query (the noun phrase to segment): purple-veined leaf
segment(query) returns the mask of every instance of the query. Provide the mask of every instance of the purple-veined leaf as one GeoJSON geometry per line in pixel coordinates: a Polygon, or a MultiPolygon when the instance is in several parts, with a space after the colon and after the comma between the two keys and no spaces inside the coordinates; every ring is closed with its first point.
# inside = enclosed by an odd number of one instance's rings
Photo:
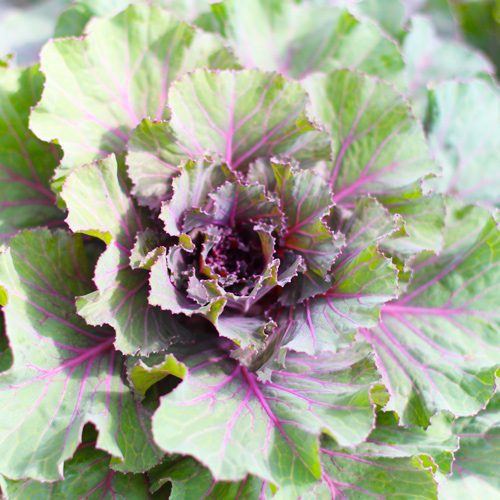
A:
{"type": "Polygon", "coordinates": [[[248,476],[241,481],[233,482],[215,482],[208,468],[196,462],[192,457],[174,456],[168,458],[164,463],[152,470],[149,474],[152,485],[151,490],[155,492],[164,485],[168,483],[172,484],[171,500],[182,500],[192,498],[200,498],[213,500],[226,499],[259,499],[264,500],[272,497],[270,484],[254,476],[248,476]]]}
{"type": "Polygon", "coordinates": [[[331,163],[328,175],[328,181],[334,193],[334,201],[343,205],[351,201],[361,194],[381,195],[390,193],[395,189],[403,187],[438,171],[437,166],[432,161],[422,128],[412,114],[408,103],[389,84],[363,74],[351,71],[335,71],[326,75],[313,75],[304,82],[312,101],[310,112],[332,134],[334,159],[331,163]]]}
{"type": "MultiPolygon", "coordinates": [[[[132,130],[145,118],[160,120],[166,117],[167,92],[171,82],[180,75],[199,67],[219,68],[234,64],[233,59],[215,35],[204,33],[178,20],[166,11],[156,6],[132,5],[112,18],[95,20],[87,36],[80,38],[57,39],[50,42],[42,49],[41,64],[46,81],[41,101],[32,113],[30,124],[32,130],[41,138],[49,141],[57,139],[64,152],[64,166],[70,168],[102,158],[112,152],[118,153],[123,151],[132,130]]],[[[65,169],[58,172],[64,175],[65,169]]]]}
{"type": "Polygon", "coordinates": [[[398,228],[398,221],[373,199],[365,198],[358,202],[354,211],[342,224],[338,224],[338,229],[345,234],[345,246],[333,266],[332,275],[333,279],[328,290],[320,295],[307,300],[302,305],[292,305],[280,314],[279,324],[281,328],[286,330],[287,348],[311,354],[323,351],[334,352],[352,343],[359,328],[377,326],[381,305],[397,296],[398,289],[397,272],[395,266],[377,250],[377,243],[387,240],[398,228]]]}
{"type": "Polygon", "coordinates": [[[245,67],[276,71],[293,78],[302,78],[313,72],[347,68],[357,68],[365,72],[392,80],[399,80],[404,66],[402,57],[395,43],[383,34],[376,24],[366,19],[358,20],[346,10],[336,8],[332,5],[310,5],[311,2],[297,2],[291,3],[285,0],[248,0],[242,3],[235,0],[225,0],[223,3],[226,20],[225,31],[232,47],[245,67]]]}
{"type": "Polygon", "coordinates": [[[64,464],[64,480],[52,483],[42,482],[34,480],[12,480],[0,477],[0,485],[8,499],[15,500],[42,498],[49,500],[55,500],[61,498],[75,498],[92,500],[103,499],[123,500],[131,498],[138,499],[145,499],[149,497],[147,477],[143,474],[124,474],[113,470],[110,466],[110,456],[106,453],[93,447],[91,443],[84,443],[79,447],[74,456],[64,464]]]}
{"type": "Polygon", "coordinates": [[[424,255],[413,264],[413,279],[405,294],[398,301],[383,306],[381,320],[376,329],[361,331],[375,349],[377,365],[391,396],[386,408],[398,412],[402,422],[426,425],[431,415],[439,410],[448,410],[455,415],[464,416],[475,414],[486,404],[495,389],[494,371],[500,359],[500,351],[497,345],[499,324],[496,310],[499,276],[499,233],[495,220],[487,211],[473,206],[462,208],[448,200],[448,212],[443,251],[437,256],[424,255]]]}
{"type": "Polygon", "coordinates": [[[0,241],[9,240],[18,230],[43,225],[55,227],[62,224],[62,213],[55,207],[55,195],[50,191],[49,181],[59,161],[60,153],[57,146],[45,143],[36,138],[28,128],[28,120],[30,109],[39,99],[43,83],[43,77],[36,66],[24,69],[4,68],[0,66],[0,241]]]}
{"type": "Polygon", "coordinates": [[[298,83],[288,81],[276,73],[267,73],[254,70],[220,71],[197,70],[171,84],[169,95],[169,105],[172,112],[171,125],[182,148],[193,158],[211,154],[219,157],[233,170],[241,170],[258,157],[276,155],[292,156],[299,161],[313,163],[330,157],[328,136],[319,130],[310,122],[305,113],[306,93],[298,83]]]}
{"type": "Polygon", "coordinates": [[[90,268],[79,236],[72,236],[62,231],[50,233],[47,229],[21,233],[12,240],[9,248],[0,255],[0,282],[3,289],[3,302],[7,333],[13,353],[13,363],[9,370],[0,374],[0,442],[2,449],[0,460],[0,472],[12,479],[27,477],[40,480],[57,480],[62,478],[64,461],[72,456],[79,442],[83,426],[87,422],[93,422],[99,433],[96,445],[114,456],[115,468],[141,472],[156,464],[161,455],[149,436],[149,416],[135,402],[128,388],[120,378],[123,365],[122,356],[113,349],[114,337],[109,329],[91,328],[75,313],[74,297],[87,292],[91,288],[90,268]]]}
{"type": "Polygon", "coordinates": [[[141,205],[145,205],[154,208],[159,208],[161,202],[169,198],[172,191],[172,181],[181,171],[180,165],[186,160],[186,155],[179,147],[168,123],[164,122],[152,122],[144,119],[131,134],[127,150],[126,162],[128,167],[128,174],[133,183],[132,193],[141,205]]]}
{"type": "Polygon", "coordinates": [[[135,239],[135,243],[130,254],[130,265],[132,269],[141,269],[150,270],[152,266],[160,256],[166,252],[166,248],[162,239],[162,235],[147,226],[144,231],[138,232],[135,239]]]}
{"type": "Polygon", "coordinates": [[[90,324],[95,325],[110,324],[116,331],[115,347],[126,354],[133,354],[139,351],[145,354],[166,346],[174,338],[183,332],[181,325],[172,315],[153,306],[147,302],[149,277],[147,271],[140,269],[130,269],[131,252],[135,247],[136,234],[145,230],[145,220],[142,214],[136,207],[118,175],[116,160],[112,157],[76,169],[66,178],[61,195],[68,208],[69,214],[66,220],[72,230],[101,238],[109,245],[100,257],[96,267],[94,279],[97,290],[79,298],[77,302],[78,313],[90,324]]]}
{"type": "Polygon", "coordinates": [[[377,379],[372,363],[367,357],[366,345],[361,345],[336,356],[319,356],[315,358],[295,353],[288,353],[283,366],[273,368],[265,382],[218,350],[210,350],[199,356],[192,356],[182,360],[189,368],[187,375],[178,387],[162,398],[161,404],[154,417],[154,439],[165,451],[192,455],[208,467],[216,480],[240,480],[251,473],[280,486],[291,485],[297,492],[319,479],[318,437],[321,431],[327,432],[345,445],[354,445],[366,438],[373,424],[373,410],[369,395],[370,387],[377,379]]]}

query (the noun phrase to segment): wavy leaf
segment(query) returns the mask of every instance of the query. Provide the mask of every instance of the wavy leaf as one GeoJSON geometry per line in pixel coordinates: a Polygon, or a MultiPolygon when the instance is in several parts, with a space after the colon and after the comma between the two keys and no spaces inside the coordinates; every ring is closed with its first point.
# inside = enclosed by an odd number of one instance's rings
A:
{"type": "Polygon", "coordinates": [[[304,82],[312,101],[310,112],[332,134],[334,160],[331,164],[327,175],[329,184],[334,192],[334,201],[343,205],[364,194],[384,195],[439,171],[431,158],[422,128],[412,114],[408,103],[387,83],[359,73],[347,71],[335,71],[326,75],[313,75],[304,82]]]}
{"type": "Polygon", "coordinates": [[[291,485],[296,493],[319,478],[318,436],[321,431],[327,432],[346,445],[358,443],[366,437],[372,425],[373,411],[368,392],[370,385],[377,379],[372,364],[366,357],[366,351],[359,349],[349,351],[335,358],[325,356],[313,359],[304,355],[288,354],[284,368],[271,370],[269,381],[262,382],[255,375],[220,352],[212,350],[196,359],[192,357],[183,361],[189,365],[189,371],[184,380],[173,392],[163,397],[159,408],[154,417],[154,433],[156,442],[166,451],[193,455],[209,468],[216,480],[241,480],[248,474],[253,474],[279,485],[291,485]]]}
{"type": "Polygon", "coordinates": [[[102,158],[112,152],[118,153],[123,151],[133,129],[146,117],[161,119],[166,117],[167,92],[171,82],[177,77],[198,67],[225,67],[232,64],[232,58],[215,35],[196,31],[193,27],[181,22],[160,7],[142,5],[133,5],[111,19],[95,20],[87,38],[58,39],[48,43],[42,51],[41,62],[46,81],[41,101],[32,113],[30,124],[32,130],[41,138],[48,141],[57,140],[64,150],[64,165],[68,168],[102,158]]]}
{"type": "Polygon", "coordinates": [[[74,297],[88,291],[90,287],[90,271],[80,238],[64,232],[50,233],[47,229],[21,233],[12,240],[9,249],[0,255],[0,282],[7,292],[4,307],[7,331],[14,358],[12,367],[0,375],[0,442],[3,452],[0,458],[0,472],[13,479],[27,477],[44,481],[54,481],[62,478],[64,460],[72,456],[79,442],[83,424],[93,422],[99,432],[97,446],[115,456],[116,468],[134,471],[143,471],[158,463],[159,452],[148,435],[148,416],[135,402],[128,388],[121,380],[122,358],[113,348],[114,337],[108,329],[89,328],[75,312],[74,297]]]}
{"type": "Polygon", "coordinates": [[[386,408],[398,412],[403,423],[427,425],[430,416],[438,410],[447,410],[458,416],[465,416],[477,413],[491,397],[494,389],[494,368],[498,363],[499,355],[496,340],[499,324],[495,306],[498,294],[499,268],[499,233],[495,222],[488,212],[477,207],[460,208],[450,202],[443,252],[437,256],[424,256],[413,266],[414,277],[405,294],[397,301],[383,307],[381,321],[376,329],[363,331],[365,338],[372,343],[376,356],[377,365],[392,396],[386,408]]]}

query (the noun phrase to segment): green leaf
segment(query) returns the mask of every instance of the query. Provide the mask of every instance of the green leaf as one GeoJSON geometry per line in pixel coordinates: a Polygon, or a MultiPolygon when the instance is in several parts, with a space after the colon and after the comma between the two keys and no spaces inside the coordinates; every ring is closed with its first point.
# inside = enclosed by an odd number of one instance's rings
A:
{"type": "Polygon", "coordinates": [[[140,360],[129,369],[128,373],[128,377],[136,393],[143,398],[150,387],[164,378],[170,375],[183,379],[187,372],[186,366],[175,358],[172,354],[164,355],[164,359],[158,363],[149,363],[148,360],[140,360]]]}
{"type": "Polygon", "coordinates": [[[39,137],[48,141],[57,140],[64,150],[64,166],[69,168],[101,158],[112,152],[118,153],[123,151],[132,130],[146,117],[159,120],[167,116],[167,91],[173,79],[198,67],[225,67],[232,64],[232,59],[219,39],[213,35],[197,31],[157,6],[134,5],[110,19],[95,20],[88,36],[84,38],[57,39],[47,44],[41,53],[42,69],[47,79],[41,101],[31,114],[30,126],[39,137]]]}
{"type": "Polygon", "coordinates": [[[359,348],[342,353],[335,358],[327,356],[314,358],[294,353],[287,354],[285,368],[271,369],[268,381],[262,382],[253,374],[216,350],[210,349],[204,354],[184,360],[190,369],[183,382],[169,394],[163,397],[153,423],[155,440],[165,451],[192,455],[208,466],[216,481],[241,480],[250,473],[281,486],[290,485],[296,494],[319,478],[318,437],[322,431],[329,433],[345,445],[355,444],[365,439],[373,424],[373,410],[369,397],[369,388],[376,378],[372,363],[366,357],[366,350],[359,348]]]}
{"type": "Polygon", "coordinates": [[[22,69],[0,68],[0,241],[5,241],[15,234],[18,230],[42,225],[56,226],[62,223],[62,215],[55,205],[55,197],[49,187],[50,179],[59,160],[59,149],[54,145],[45,143],[36,138],[28,129],[28,121],[30,109],[39,99],[43,83],[43,77],[37,67],[22,69]]]}
{"type": "Polygon", "coordinates": [[[461,208],[449,202],[448,220],[444,236],[444,249],[438,256],[423,255],[413,266],[414,274],[413,279],[405,294],[397,301],[383,307],[381,321],[376,329],[362,331],[366,339],[372,343],[376,356],[376,362],[391,397],[386,409],[397,411],[403,424],[427,425],[430,416],[440,410],[447,410],[458,416],[472,415],[478,412],[490,398],[494,389],[494,368],[498,364],[499,350],[496,342],[499,325],[496,303],[498,295],[500,242],[498,227],[488,211],[473,206],[461,208]]]}
{"type": "Polygon", "coordinates": [[[431,471],[424,466],[418,457],[404,458],[387,458],[383,456],[379,456],[377,452],[360,452],[356,449],[343,449],[336,446],[332,440],[325,440],[322,446],[323,481],[327,488],[332,498],[343,497],[350,499],[367,498],[371,497],[382,498],[400,497],[402,498],[437,499],[437,487],[431,471]]]}
{"type": "Polygon", "coordinates": [[[413,116],[407,102],[389,84],[356,72],[344,71],[336,71],[326,75],[313,75],[304,82],[311,97],[312,105],[310,111],[315,118],[326,127],[332,135],[334,159],[329,168],[328,181],[334,193],[334,201],[343,205],[363,194],[369,193],[377,195],[388,194],[394,190],[415,182],[429,174],[439,172],[431,158],[421,126],[413,116]]]}
{"type": "Polygon", "coordinates": [[[409,92],[416,107],[420,118],[424,116],[427,99],[427,87],[438,83],[457,78],[463,79],[485,74],[491,74],[495,72],[491,63],[481,53],[474,51],[459,41],[441,38],[436,33],[430,20],[422,16],[413,16],[411,23],[411,27],[403,43],[403,53],[407,66],[407,72],[409,84],[409,92]]]}
{"type": "Polygon", "coordinates": [[[108,247],[100,257],[96,267],[94,279],[97,291],[78,298],[77,303],[78,312],[91,325],[110,324],[116,331],[116,348],[127,354],[135,354],[140,350],[144,355],[167,346],[172,339],[183,332],[181,325],[170,314],[148,304],[148,272],[141,269],[134,270],[129,267],[132,249],[137,251],[135,239],[137,234],[144,232],[147,222],[135,206],[120,178],[116,161],[112,156],[108,158],[76,169],[66,178],[61,195],[67,205],[69,214],[66,220],[72,230],[99,237],[107,243],[108,247]]]}
{"type": "Polygon", "coordinates": [[[500,449],[500,398],[497,394],[490,402],[487,408],[474,417],[458,419],[455,423],[454,430],[460,438],[460,449],[456,454],[451,477],[442,477],[439,483],[440,497],[446,500],[453,500],[461,497],[474,499],[489,498],[496,498],[500,492],[500,481],[498,476],[500,449]]]}
{"type": "Polygon", "coordinates": [[[68,498],[84,498],[119,499],[123,500],[131,498],[139,499],[148,498],[148,484],[145,476],[137,474],[123,474],[110,468],[110,458],[108,454],[92,447],[88,447],[87,443],[76,451],[75,455],[64,464],[64,480],[53,483],[49,483],[30,480],[12,480],[0,477],[0,484],[7,498],[11,500],[38,499],[54,500],[68,498]]]}
{"type": "Polygon", "coordinates": [[[428,119],[428,132],[430,145],[437,161],[443,168],[443,177],[432,181],[430,185],[440,190],[457,196],[468,202],[479,201],[492,204],[500,204],[500,195],[498,165],[496,161],[500,153],[500,139],[495,131],[500,120],[500,96],[497,88],[483,81],[475,80],[467,83],[449,82],[437,86],[430,94],[430,103],[428,119]]]}
{"type": "Polygon", "coordinates": [[[0,443],[3,452],[0,458],[0,472],[11,479],[31,478],[44,481],[54,481],[62,478],[63,462],[72,456],[79,442],[83,424],[93,422],[99,433],[97,447],[110,453],[116,466],[121,470],[144,471],[157,463],[160,455],[149,434],[149,415],[136,404],[128,388],[120,378],[124,360],[113,348],[114,337],[109,329],[88,327],[75,311],[74,297],[90,290],[90,266],[86,258],[80,237],[75,237],[63,232],[50,233],[47,229],[21,233],[12,240],[9,248],[0,255],[0,282],[7,292],[7,303],[4,307],[6,329],[13,355],[12,367],[0,375],[0,443]]]}
{"type": "Polygon", "coordinates": [[[330,71],[334,69],[357,68],[367,73],[394,80],[399,79],[404,66],[402,58],[395,43],[386,37],[375,24],[367,20],[358,20],[345,10],[328,6],[324,7],[283,0],[248,0],[241,2],[234,0],[225,0],[223,4],[225,9],[226,34],[235,52],[245,67],[262,69],[268,71],[274,70],[293,78],[302,78],[315,71],[330,71]]]}
{"type": "Polygon", "coordinates": [[[266,498],[271,497],[270,488],[267,482],[253,476],[248,476],[240,482],[214,482],[213,478],[208,469],[189,457],[174,456],[161,465],[151,471],[149,475],[152,483],[152,492],[156,491],[168,482],[172,482],[171,500],[182,500],[192,498],[201,498],[215,500],[237,498],[266,498]]]}
{"type": "Polygon", "coordinates": [[[205,70],[197,70],[173,83],[169,92],[169,104],[172,113],[171,124],[181,146],[194,158],[210,154],[221,157],[232,170],[243,169],[253,160],[261,156],[281,155],[292,156],[299,161],[312,163],[329,157],[329,140],[326,134],[316,129],[305,115],[306,91],[297,83],[288,81],[278,74],[253,70],[231,71],[227,70],[218,72],[205,70]]]}
{"type": "Polygon", "coordinates": [[[175,176],[181,171],[180,164],[186,160],[186,155],[177,144],[170,126],[167,122],[152,122],[144,119],[132,133],[129,143],[126,161],[128,168],[128,174],[133,184],[132,193],[141,205],[145,205],[154,208],[158,208],[161,202],[168,199],[172,192],[172,182],[175,176]]]}

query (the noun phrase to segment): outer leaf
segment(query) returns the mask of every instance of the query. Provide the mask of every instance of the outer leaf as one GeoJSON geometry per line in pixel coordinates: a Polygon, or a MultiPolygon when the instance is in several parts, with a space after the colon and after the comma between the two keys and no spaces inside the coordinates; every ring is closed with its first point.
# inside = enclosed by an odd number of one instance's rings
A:
{"type": "Polygon", "coordinates": [[[407,65],[407,71],[409,83],[409,92],[417,106],[419,116],[423,117],[425,110],[427,86],[457,78],[464,78],[476,76],[482,73],[493,74],[494,70],[492,64],[480,53],[472,50],[465,45],[457,41],[444,39],[438,37],[430,20],[422,16],[413,16],[409,34],[404,38],[403,51],[407,65]]]}
{"type": "Polygon", "coordinates": [[[172,179],[180,172],[179,165],[185,161],[186,156],[176,143],[170,125],[164,122],[152,122],[144,119],[139,126],[132,133],[128,147],[127,159],[128,173],[134,185],[132,192],[141,204],[154,208],[158,208],[161,202],[168,199],[171,194],[172,179]]]}
{"type": "Polygon", "coordinates": [[[0,68],[0,241],[8,239],[20,229],[44,225],[54,226],[61,223],[62,214],[55,206],[55,198],[49,187],[49,181],[59,160],[59,152],[57,147],[40,141],[28,130],[28,118],[30,109],[39,99],[43,83],[43,77],[36,67],[24,69],[0,68]]]}
{"type": "Polygon", "coordinates": [[[487,212],[476,207],[458,208],[451,206],[445,236],[445,245],[441,255],[427,258],[414,266],[414,279],[406,294],[395,303],[384,306],[380,325],[372,331],[364,331],[364,335],[372,344],[376,353],[377,365],[391,396],[388,408],[397,412],[403,423],[426,425],[431,415],[438,410],[448,410],[459,416],[471,415],[478,412],[491,397],[494,387],[494,367],[499,363],[500,355],[496,342],[499,323],[495,306],[498,294],[499,270],[498,264],[500,239],[496,223],[487,212]]]}
{"type": "Polygon", "coordinates": [[[370,193],[379,195],[391,193],[393,190],[414,182],[431,173],[437,172],[437,168],[431,159],[422,129],[411,113],[408,103],[387,84],[361,74],[347,71],[336,71],[326,75],[311,76],[305,83],[312,100],[311,113],[332,132],[334,157],[327,179],[334,192],[334,202],[343,204],[361,194],[370,193]]]}
{"type": "Polygon", "coordinates": [[[110,458],[107,453],[90,447],[80,447],[73,457],[64,464],[64,480],[54,483],[45,483],[31,480],[19,481],[14,481],[0,476],[0,483],[8,499],[13,500],[35,499],[58,500],[69,498],[85,498],[90,500],[99,499],[126,499],[133,498],[137,499],[148,498],[148,484],[144,475],[119,473],[110,468],[110,458]]]}
{"type": "Polygon", "coordinates": [[[152,482],[152,491],[155,491],[168,482],[172,482],[172,492],[170,498],[174,500],[180,500],[192,498],[200,498],[216,500],[220,499],[243,498],[260,498],[264,499],[271,496],[268,483],[253,476],[248,476],[240,482],[215,482],[209,470],[190,457],[173,457],[152,471],[149,475],[152,482]]]}
{"type": "Polygon", "coordinates": [[[99,432],[97,446],[117,457],[117,467],[140,472],[157,463],[159,451],[149,442],[147,417],[136,405],[128,389],[121,380],[122,358],[113,348],[113,337],[108,330],[89,328],[75,312],[74,296],[87,292],[90,286],[89,269],[80,239],[63,232],[51,233],[45,230],[21,233],[12,240],[10,248],[0,255],[0,282],[7,292],[7,302],[4,306],[7,330],[14,357],[13,367],[0,375],[0,443],[3,452],[0,457],[0,472],[13,479],[28,477],[44,481],[62,479],[63,461],[71,457],[78,444],[83,426],[87,422],[93,422],[99,432]]]}
{"type": "Polygon", "coordinates": [[[358,203],[354,212],[340,228],[346,235],[346,246],[333,267],[334,284],[322,296],[314,297],[298,307],[292,306],[287,316],[280,321],[281,327],[287,329],[287,337],[292,340],[287,344],[287,348],[311,354],[322,351],[334,352],[350,344],[360,327],[373,327],[378,323],[380,306],[397,295],[397,272],[391,262],[377,251],[376,243],[386,238],[397,229],[397,223],[393,217],[373,199],[365,198],[358,203]]]}
{"type": "Polygon", "coordinates": [[[291,155],[298,160],[315,161],[329,157],[329,141],[327,135],[317,130],[305,116],[306,94],[301,85],[285,80],[281,75],[248,70],[215,72],[204,70],[198,70],[173,83],[169,92],[169,102],[172,112],[171,125],[181,144],[193,158],[209,153],[219,155],[232,170],[242,169],[259,156],[269,157],[274,154],[291,155]]]}
{"type": "Polygon", "coordinates": [[[368,498],[372,497],[379,498],[401,497],[406,498],[433,499],[437,498],[436,484],[430,470],[425,468],[419,458],[390,458],[380,457],[375,454],[359,454],[355,451],[338,448],[330,439],[322,446],[323,480],[332,498],[343,497],[349,499],[368,498]]]}
{"type": "Polygon", "coordinates": [[[41,139],[50,140],[57,139],[63,148],[65,166],[70,167],[102,158],[111,152],[122,152],[131,132],[143,118],[161,119],[166,116],[167,92],[171,81],[180,75],[197,67],[223,67],[232,62],[220,40],[210,34],[198,32],[192,27],[180,22],[161,8],[135,4],[109,20],[96,20],[89,35],[82,39],[59,39],[47,44],[42,52],[42,67],[47,79],[41,101],[32,114],[30,126],[41,139]]]}
{"type": "Polygon", "coordinates": [[[486,409],[473,418],[458,419],[453,428],[460,438],[460,449],[456,455],[453,465],[453,473],[451,477],[440,479],[440,498],[451,500],[462,497],[471,499],[496,498],[500,492],[500,481],[498,475],[500,448],[500,399],[497,394],[491,401],[486,409]]]}
{"type": "Polygon", "coordinates": [[[140,348],[143,355],[168,345],[171,336],[175,336],[181,331],[178,322],[169,314],[148,304],[148,272],[141,270],[133,270],[128,267],[131,251],[134,247],[136,234],[144,229],[144,224],[130,197],[120,181],[115,159],[111,157],[77,169],[69,175],[63,187],[62,196],[67,205],[69,213],[67,221],[72,230],[100,237],[109,245],[98,261],[94,279],[98,290],[79,298],[77,304],[79,312],[89,324],[95,325],[110,324],[117,332],[115,346],[126,354],[135,354],[140,348]]]}
{"type": "Polygon", "coordinates": [[[216,351],[212,351],[198,360],[185,360],[191,367],[184,381],[171,393],[163,397],[160,407],[154,418],[154,438],[166,451],[190,454],[208,466],[216,480],[241,480],[249,473],[281,485],[290,485],[296,493],[320,477],[317,435],[323,430],[333,435],[344,444],[358,443],[365,438],[372,424],[372,409],[368,394],[369,386],[376,379],[371,363],[365,358],[366,353],[361,349],[347,352],[337,358],[325,357],[314,359],[299,354],[288,354],[285,368],[273,370],[268,382],[260,382],[255,375],[216,351]]]}
{"type": "Polygon", "coordinates": [[[279,0],[248,0],[242,3],[235,0],[226,0],[224,4],[226,16],[226,33],[236,54],[246,67],[254,67],[269,71],[274,70],[294,78],[301,78],[314,71],[329,71],[340,68],[358,68],[369,73],[391,79],[398,79],[404,65],[396,44],[384,36],[374,23],[367,20],[359,21],[346,11],[329,6],[323,7],[279,0]]]}
{"type": "Polygon", "coordinates": [[[431,92],[428,122],[430,144],[436,159],[443,168],[443,178],[432,182],[432,186],[437,186],[440,191],[456,195],[469,202],[478,201],[494,204],[500,203],[500,195],[498,165],[496,161],[500,154],[500,140],[495,131],[500,120],[500,96],[496,88],[484,81],[476,80],[468,83],[450,82],[440,85],[431,92]]]}

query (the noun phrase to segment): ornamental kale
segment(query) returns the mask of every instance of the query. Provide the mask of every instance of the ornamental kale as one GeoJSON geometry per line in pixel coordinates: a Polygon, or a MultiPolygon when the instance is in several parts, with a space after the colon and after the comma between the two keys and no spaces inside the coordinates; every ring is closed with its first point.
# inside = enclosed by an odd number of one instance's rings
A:
{"type": "Polygon", "coordinates": [[[429,17],[408,17],[399,2],[390,16],[381,2],[362,1],[349,8],[327,0],[166,1],[141,2],[76,0],[59,18],[55,37],[42,48],[39,67],[17,68],[6,62],[0,68],[0,292],[5,328],[0,333],[0,485],[7,498],[221,498],[228,499],[431,498],[496,497],[500,487],[493,462],[499,429],[495,371],[500,361],[498,299],[500,239],[494,206],[500,201],[497,177],[499,98],[490,61],[464,44],[438,35],[429,17]]]}

